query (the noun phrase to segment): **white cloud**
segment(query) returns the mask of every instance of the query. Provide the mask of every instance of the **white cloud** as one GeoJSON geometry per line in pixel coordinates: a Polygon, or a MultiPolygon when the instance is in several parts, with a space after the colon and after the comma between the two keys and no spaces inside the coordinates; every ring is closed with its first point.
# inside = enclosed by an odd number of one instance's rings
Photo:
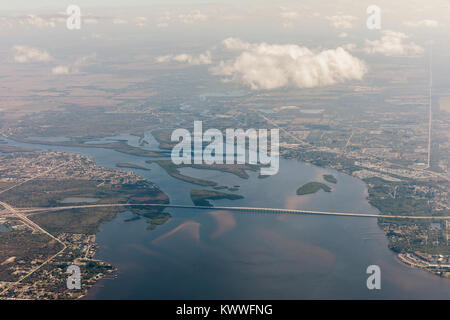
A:
{"type": "Polygon", "coordinates": [[[18,19],[18,23],[21,25],[28,25],[36,27],[41,29],[43,28],[52,27],[52,28],[56,26],[56,22],[52,19],[46,19],[36,15],[30,14],[25,16],[18,19]]]}
{"type": "Polygon", "coordinates": [[[163,56],[159,56],[155,58],[156,62],[161,63],[163,63],[171,61],[173,57],[173,55],[165,55],[163,56]]]}
{"type": "Polygon", "coordinates": [[[92,33],[91,36],[92,39],[102,39],[103,37],[103,35],[101,34],[96,33],[92,33]]]}
{"type": "Polygon", "coordinates": [[[436,28],[440,26],[439,22],[435,20],[425,19],[424,20],[416,21],[407,21],[403,22],[404,25],[410,27],[415,27],[413,28],[419,27],[436,28]]]}
{"type": "Polygon", "coordinates": [[[165,11],[163,15],[157,18],[157,22],[156,27],[159,28],[167,28],[169,25],[169,23],[172,19],[171,13],[169,11],[165,11]]]}
{"type": "Polygon", "coordinates": [[[89,60],[95,58],[96,54],[95,53],[76,59],[74,62],[63,65],[59,65],[53,68],[52,69],[52,74],[57,75],[61,75],[76,74],[80,72],[80,68],[87,65],[89,60]]]}
{"type": "Polygon", "coordinates": [[[52,69],[52,74],[57,75],[66,75],[71,73],[69,66],[59,65],[61,66],[57,66],[53,68],[52,69]]]}
{"type": "Polygon", "coordinates": [[[19,63],[34,62],[44,62],[52,60],[52,58],[47,51],[38,48],[20,45],[16,45],[11,48],[15,51],[14,60],[19,63]]]}
{"type": "Polygon", "coordinates": [[[279,15],[281,19],[282,26],[285,28],[291,28],[300,23],[304,23],[311,15],[311,10],[310,6],[303,4],[297,3],[295,4],[293,3],[287,6],[279,6],[280,11],[279,15]]]}
{"type": "Polygon", "coordinates": [[[14,16],[0,17],[0,26],[3,27],[13,28],[14,27],[31,27],[39,29],[52,28],[56,27],[57,23],[65,23],[66,19],[65,13],[56,13],[58,14],[44,16],[33,14],[29,14],[21,16],[14,16]]]}
{"type": "Polygon", "coordinates": [[[350,15],[336,15],[332,16],[327,16],[326,18],[329,22],[331,26],[337,29],[349,29],[353,28],[354,24],[354,22],[359,19],[358,18],[350,15]]]}
{"type": "Polygon", "coordinates": [[[341,33],[337,36],[340,38],[347,38],[348,36],[348,34],[344,32],[341,33]]]}
{"type": "Polygon", "coordinates": [[[127,24],[128,22],[127,20],[119,18],[114,18],[116,19],[113,19],[112,23],[116,25],[127,24]]]}
{"type": "Polygon", "coordinates": [[[245,42],[237,38],[233,38],[231,37],[226,39],[222,42],[225,47],[230,50],[238,51],[243,50],[248,50],[255,46],[254,45],[247,42],[245,42]]]}
{"type": "Polygon", "coordinates": [[[178,62],[183,62],[192,65],[211,64],[211,54],[208,50],[206,53],[195,56],[188,54],[182,54],[174,56],[173,59],[174,60],[178,62]]]}
{"type": "Polygon", "coordinates": [[[353,51],[357,48],[356,44],[352,43],[348,43],[344,45],[342,45],[342,49],[343,48],[348,51],[353,51]]]}
{"type": "Polygon", "coordinates": [[[11,28],[13,27],[13,23],[8,18],[4,17],[0,17],[0,27],[5,28],[11,28]]]}
{"type": "Polygon", "coordinates": [[[173,61],[181,63],[186,63],[190,65],[203,65],[212,64],[211,53],[210,51],[206,51],[205,53],[200,54],[196,56],[191,54],[186,54],[186,53],[175,55],[167,55],[156,57],[156,62],[161,63],[163,63],[173,61]]]}
{"type": "Polygon", "coordinates": [[[395,56],[420,55],[425,51],[422,47],[418,45],[413,42],[408,42],[405,40],[409,38],[407,35],[400,32],[395,32],[390,30],[382,31],[382,36],[380,40],[372,40],[374,41],[366,40],[365,43],[366,43],[365,52],[373,54],[375,53],[382,54],[388,56],[395,56]]]}
{"type": "Polygon", "coordinates": [[[89,24],[93,25],[91,24],[98,24],[98,22],[99,22],[97,18],[84,18],[83,20],[82,18],[82,23],[89,25],[89,24]]]}
{"type": "Polygon", "coordinates": [[[193,24],[206,21],[208,20],[208,16],[200,11],[196,9],[195,11],[191,11],[187,13],[178,13],[169,11],[165,11],[161,16],[156,19],[156,28],[166,28],[170,26],[168,25],[174,23],[189,24],[193,24]]]}
{"type": "MultiPolygon", "coordinates": [[[[68,16],[66,12],[58,12],[54,14],[46,15],[29,14],[18,16],[14,16],[0,17],[0,27],[6,27],[10,28],[17,27],[34,28],[39,29],[54,28],[58,26],[58,24],[65,25],[67,20],[68,16]]],[[[83,14],[82,19],[82,23],[87,25],[92,24],[98,24],[102,18],[96,17],[90,14],[83,14]]]]}
{"type": "Polygon", "coordinates": [[[207,16],[199,11],[198,10],[185,14],[181,14],[178,16],[181,22],[186,24],[190,24],[198,22],[202,22],[207,20],[207,16]]]}
{"type": "Polygon", "coordinates": [[[143,27],[147,25],[148,21],[149,20],[145,17],[136,17],[135,20],[136,25],[140,27],[143,27]]]}
{"type": "Polygon", "coordinates": [[[304,47],[292,44],[276,45],[264,43],[254,44],[245,42],[235,38],[228,38],[222,42],[227,49],[241,53],[236,58],[226,61],[221,61],[218,66],[211,68],[211,72],[216,75],[224,76],[226,81],[236,81],[244,84],[255,90],[264,89],[274,89],[284,87],[290,87],[307,88],[330,85],[350,80],[361,80],[367,71],[365,63],[359,59],[353,56],[341,47],[334,49],[319,51],[314,51],[304,47]]]}
{"type": "Polygon", "coordinates": [[[292,20],[296,20],[301,16],[295,11],[282,11],[281,14],[280,14],[283,19],[292,20]]]}
{"type": "Polygon", "coordinates": [[[300,19],[300,14],[296,11],[290,11],[285,8],[282,8],[282,13],[281,11],[280,16],[282,20],[283,27],[288,28],[289,28],[293,27],[294,23],[300,19]]]}

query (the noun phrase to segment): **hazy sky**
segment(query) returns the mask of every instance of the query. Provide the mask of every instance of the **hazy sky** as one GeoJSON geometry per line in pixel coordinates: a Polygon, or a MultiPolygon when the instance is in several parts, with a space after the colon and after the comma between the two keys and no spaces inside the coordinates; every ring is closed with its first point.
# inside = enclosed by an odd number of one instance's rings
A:
{"type": "MultiPolygon", "coordinates": [[[[53,8],[66,7],[71,4],[75,4],[84,7],[123,7],[160,5],[169,4],[190,4],[194,5],[201,4],[208,4],[213,3],[217,4],[238,3],[242,3],[242,0],[225,0],[227,1],[220,0],[17,0],[13,1],[5,0],[0,0],[0,10],[23,10],[43,8],[53,8]]],[[[246,3],[255,2],[268,2],[265,0],[247,0],[246,3]]],[[[274,3],[279,2],[276,0],[271,2],[274,3]]]]}
{"type": "Polygon", "coordinates": [[[300,1],[222,0],[20,0],[11,1],[0,0],[0,59],[13,75],[19,69],[28,72],[35,68],[55,81],[63,77],[75,77],[107,70],[108,64],[151,65],[157,68],[181,68],[198,71],[224,81],[236,83],[253,90],[271,90],[288,87],[305,88],[327,86],[353,81],[360,82],[394,62],[409,66],[413,62],[425,69],[430,39],[435,41],[436,65],[441,61],[448,61],[450,6],[448,0],[377,0],[376,4],[381,10],[381,28],[376,30],[367,29],[368,9],[373,0],[304,0],[300,1]],[[79,5],[82,13],[82,26],[80,30],[68,30],[66,9],[69,4],[79,5]]]}

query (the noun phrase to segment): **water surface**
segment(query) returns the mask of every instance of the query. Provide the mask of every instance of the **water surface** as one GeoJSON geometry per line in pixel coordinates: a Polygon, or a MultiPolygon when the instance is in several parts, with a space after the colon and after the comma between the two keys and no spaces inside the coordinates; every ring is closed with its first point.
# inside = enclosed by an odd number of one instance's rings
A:
{"type": "MultiPolygon", "coordinates": [[[[145,219],[125,222],[131,213],[122,213],[114,220],[101,226],[97,238],[100,248],[95,257],[118,266],[117,278],[103,279],[89,292],[87,299],[297,299],[301,298],[346,299],[450,299],[450,282],[422,270],[412,269],[400,263],[387,246],[387,240],[374,218],[297,215],[252,214],[209,210],[165,209],[173,216],[169,222],[149,232],[145,219]],[[382,273],[382,290],[371,291],[366,288],[367,267],[374,264],[379,265],[382,273]]],[[[332,170],[324,169],[293,160],[281,160],[279,174],[260,180],[257,172],[250,172],[250,179],[241,179],[233,174],[188,168],[182,169],[182,173],[228,186],[240,185],[238,193],[245,199],[214,201],[216,205],[292,208],[309,210],[378,213],[367,201],[367,188],[361,180],[332,170]],[[338,179],[338,184],[329,184],[334,190],[330,193],[320,191],[311,195],[299,196],[295,194],[297,187],[311,181],[324,182],[322,174],[332,174],[338,179]]],[[[134,171],[158,185],[168,195],[172,204],[192,204],[189,194],[190,189],[203,187],[173,179],[155,163],[145,172],[129,168],[120,169],[134,171]]],[[[77,152],[93,158],[98,165],[113,168],[121,161],[143,166],[148,158],[133,156],[107,149],[62,147],[33,145],[44,149],[77,152]]],[[[126,139],[130,145],[138,146],[139,137],[121,135],[110,139],[126,139]]],[[[152,140],[146,147],[155,150],[157,144],[152,140]]],[[[30,146],[22,143],[12,143],[18,146],[30,146]]]]}

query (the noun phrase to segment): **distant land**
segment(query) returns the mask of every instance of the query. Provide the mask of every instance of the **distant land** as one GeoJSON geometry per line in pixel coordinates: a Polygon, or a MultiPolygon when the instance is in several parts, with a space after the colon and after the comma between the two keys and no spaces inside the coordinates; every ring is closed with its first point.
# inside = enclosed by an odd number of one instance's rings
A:
{"type": "MultiPolygon", "coordinates": [[[[119,152],[136,156],[147,157],[164,157],[164,154],[156,151],[147,150],[140,148],[128,145],[125,141],[121,141],[104,143],[86,143],[92,139],[88,138],[72,138],[68,141],[43,141],[31,139],[26,138],[17,136],[10,136],[9,138],[15,141],[27,143],[32,144],[40,144],[58,146],[75,147],[98,148],[110,149],[119,152]]],[[[96,137],[90,137],[93,139],[96,137]]]]}
{"type": "Polygon", "coordinates": [[[216,187],[217,183],[212,181],[204,180],[184,175],[179,170],[179,169],[188,167],[201,170],[212,170],[234,174],[234,175],[243,179],[248,179],[249,177],[247,170],[251,171],[255,171],[258,169],[258,165],[242,164],[210,164],[212,165],[204,164],[182,164],[178,165],[174,164],[171,160],[147,160],[146,163],[156,163],[162,167],[166,172],[174,178],[187,182],[199,185],[211,187],[216,187]]]}

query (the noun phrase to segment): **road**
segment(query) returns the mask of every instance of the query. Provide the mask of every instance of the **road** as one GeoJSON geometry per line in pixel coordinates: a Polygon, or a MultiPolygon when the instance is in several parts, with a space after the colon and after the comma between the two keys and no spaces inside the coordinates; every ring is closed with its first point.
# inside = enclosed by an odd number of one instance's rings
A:
{"type": "Polygon", "coordinates": [[[205,206],[186,205],[166,204],[130,204],[121,203],[117,204],[107,204],[85,205],[44,208],[18,208],[15,210],[19,210],[23,213],[31,214],[46,211],[58,211],[75,209],[90,208],[113,207],[127,207],[138,206],[159,207],[178,208],[212,210],[223,210],[243,212],[269,213],[276,214],[305,214],[316,215],[339,216],[357,217],[376,218],[414,219],[428,219],[445,220],[450,219],[450,216],[413,216],[391,215],[378,214],[362,213],[342,212],[316,211],[297,209],[271,208],[245,207],[215,206],[213,207],[205,206]]]}
{"type": "Polygon", "coordinates": [[[50,237],[54,240],[64,245],[64,243],[56,237],[54,236],[38,225],[31,220],[25,215],[20,211],[4,202],[0,201],[0,206],[2,206],[9,212],[14,214],[19,218],[34,231],[38,231],[49,236],[50,237]]]}
{"type": "Polygon", "coordinates": [[[292,138],[304,147],[311,147],[311,145],[307,142],[299,138],[288,131],[282,127],[281,127],[276,123],[267,117],[259,111],[254,109],[250,109],[252,110],[256,113],[262,118],[266,121],[274,126],[278,129],[285,133],[286,135],[291,137],[292,138]]]}
{"type": "Polygon", "coordinates": [[[48,232],[38,225],[32,221],[25,215],[20,211],[4,202],[0,202],[0,206],[3,206],[6,210],[15,215],[34,231],[38,231],[48,236],[62,245],[63,247],[59,252],[45,260],[43,263],[33,269],[15,282],[10,283],[6,285],[5,289],[0,292],[0,296],[6,292],[12,286],[18,285],[24,280],[33,274],[51,261],[63,252],[67,248],[66,244],[59,239],[48,232]]]}
{"type": "Polygon", "coordinates": [[[0,194],[4,193],[8,191],[26,183],[30,181],[34,180],[51,172],[67,164],[64,163],[62,164],[57,166],[39,174],[35,176],[25,180],[21,182],[10,187],[0,191],[0,194]]]}
{"type": "Polygon", "coordinates": [[[354,134],[354,130],[352,130],[351,134],[348,139],[343,149],[342,154],[345,154],[349,145],[350,145],[350,142],[354,134]]]}

